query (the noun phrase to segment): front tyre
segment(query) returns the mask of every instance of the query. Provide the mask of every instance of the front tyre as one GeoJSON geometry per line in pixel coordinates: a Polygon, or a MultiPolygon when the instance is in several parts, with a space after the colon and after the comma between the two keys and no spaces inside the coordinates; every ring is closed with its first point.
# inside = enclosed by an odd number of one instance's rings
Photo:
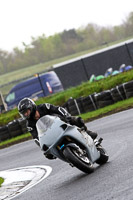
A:
{"type": "Polygon", "coordinates": [[[86,173],[90,173],[94,171],[94,169],[93,165],[90,161],[85,150],[80,149],[82,148],[75,149],[71,147],[66,147],[63,151],[63,153],[66,159],[72,164],[80,170],[86,173]]]}
{"type": "Polygon", "coordinates": [[[98,145],[97,149],[100,153],[100,158],[95,162],[100,165],[104,164],[108,161],[109,157],[105,149],[100,145],[98,145]]]}

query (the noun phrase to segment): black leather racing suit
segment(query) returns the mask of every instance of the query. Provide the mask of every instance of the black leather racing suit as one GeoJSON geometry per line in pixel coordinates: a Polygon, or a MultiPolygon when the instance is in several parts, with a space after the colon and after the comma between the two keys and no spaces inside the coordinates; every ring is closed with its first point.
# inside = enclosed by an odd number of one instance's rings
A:
{"type": "MultiPolygon", "coordinates": [[[[40,119],[42,116],[49,115],[55,115],[55,114],[59,116],[60,118],[60,116],[66,118],[64,117],[69,116],[69,114],[64,108],[56,106],[46,103],[45,104],[41,104],[37,106],[37,110],[39,113],[40,115],[40,119]]],[[[35,118],[31,116],[28,120],[27,118],[28,123],[28,127],[30,127],[34,130],[31,130],[30,132],[35,140],[36,137],[37,139],[38,137],[38,136],[36,128],[36,124],[37,120],[33,119],[35,118]]]]}
{"type": "MultiPolygon", "coordinates": [[[[83,127],[88,133],[92,138],[97,136],[97,133],[95,133],[86,129],[88,128],[86,127],[83,120],[79,117],[74,117],[69,114],[63,107],[55,106],[51,104],[47,103],[43,104],[41,104],[37,106],[37,109],[40,114],[40,119],[42,116],[49,115],[58,115],[63,121],[68,122],[72,125],[75,125],[81,128],[83,127]]],[[[37,138],[38,140],[38,136],[36,128],[36,124],[37,120],[36,120],[32,117],[28,119],[28,126],[32,128],[33,130],[30,131],[34,139],[37,138]]]]}

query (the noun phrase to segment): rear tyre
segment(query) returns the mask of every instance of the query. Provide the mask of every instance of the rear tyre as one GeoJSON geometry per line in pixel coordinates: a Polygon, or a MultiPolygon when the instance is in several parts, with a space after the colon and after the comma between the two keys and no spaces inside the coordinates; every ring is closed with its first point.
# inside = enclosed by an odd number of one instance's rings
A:
{"type": "Polygon", "coordinates": [[[66,147],[63,151],[63,153],[66,159],[72,164],[80,170],[86,173],[90,173],[94,171],[94,169],[93,165],[90,161],[85,150],[82,150],[79,146],[79,148],[75,150],[74,148],[70,147],[66,147]]]}
{"type": "Polygon", "coordinates": [[[100,153],[100,158],[95,162],[100,165],[104,164],[108,161],[109,157],[105,149],[100,145],[97,147],[97,149],[100,153]]]}

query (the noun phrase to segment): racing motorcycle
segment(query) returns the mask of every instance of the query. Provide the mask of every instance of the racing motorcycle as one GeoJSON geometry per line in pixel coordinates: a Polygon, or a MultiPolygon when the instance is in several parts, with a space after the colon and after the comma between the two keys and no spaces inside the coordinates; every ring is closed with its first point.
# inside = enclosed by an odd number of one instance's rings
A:
{"type": "Polygon", "coordinates": [[[76,126],[71,125],[62,121],[59,117],[55,116],[45,115],[38,120],[36,124],[37,132],[38,130],[39,145],[45,156],[51,155],[55,157],[53,158],[58,158],[68,163],[73,167],[77,167],[80,170],[86,173],[90,173],[94,171],[94,163],[101,165],[107,162],[109,158],[109,157],[105,149],[101,146],[102,138],[93,140],[85,131],[76,126]]]}

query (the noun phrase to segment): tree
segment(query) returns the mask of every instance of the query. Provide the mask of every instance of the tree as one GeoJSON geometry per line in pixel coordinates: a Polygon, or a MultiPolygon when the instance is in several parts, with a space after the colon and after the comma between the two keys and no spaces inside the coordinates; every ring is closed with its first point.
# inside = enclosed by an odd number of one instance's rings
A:
{"type": "Polygon", "coordinates": [[[132,11],[126,19],[125,19],[121,25],[112,27],[104,27],[96,25],[91,23],[84,27],[80,27],[79,29],[75,30],[76,29],[64,30],[63,32],[47,37],[44,34],[38,37],[32,37],[31,43],[27,45],[27,44],[23,42],[23,48],[22,50],[16,47],[10,53],[6,51],[0,50],[0,74],[5,73],[22,68],[37,64],[46,62],[50,60],[51,60],[82,51],[91,49],[95,47],[97,47],[103,44],[103,43],[107,43],[126,38],[133,35],[133,13],[132,11]]]}

